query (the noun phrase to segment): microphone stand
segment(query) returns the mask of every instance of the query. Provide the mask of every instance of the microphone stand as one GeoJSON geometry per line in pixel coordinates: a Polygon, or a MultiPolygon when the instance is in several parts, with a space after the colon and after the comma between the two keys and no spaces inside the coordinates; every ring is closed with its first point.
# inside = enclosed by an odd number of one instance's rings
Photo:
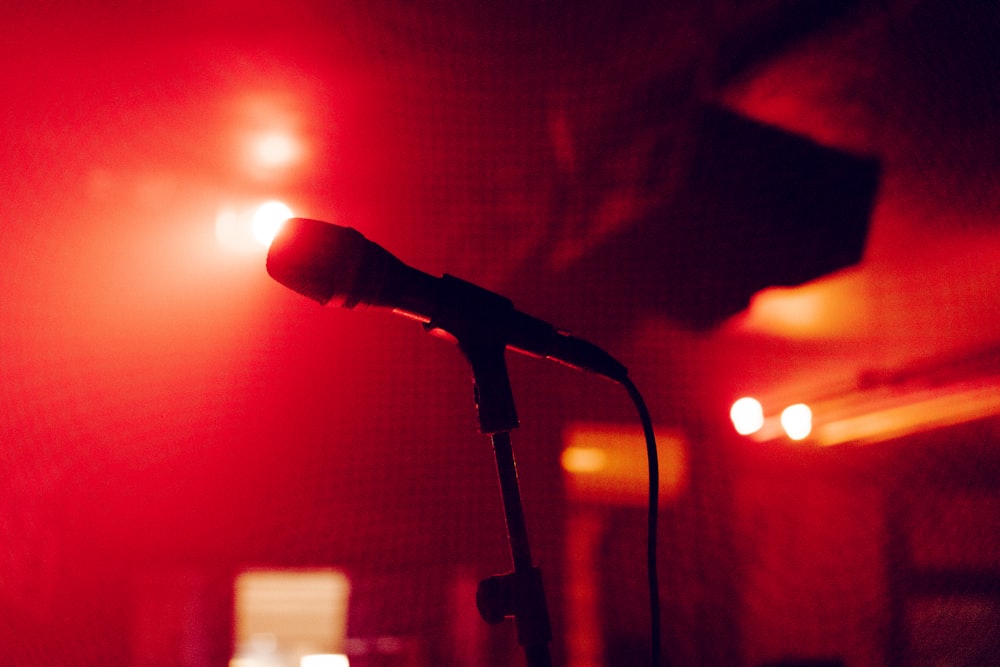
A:
{"type": "Polygon", "coordinates": [[[513,572],[492,576],[480,582],[476,595],[476,605],[482,618],[489,624],[497,624],[510,616],[514,620],[518,641],[523,650],[528,667],[552,667],[549,646],[552,636],[540,571],[532,562],[510,436],[510,431],[519,426],[505,359],[506,337],[494,318],[451,320],[445,317],[429,323],[425,327],[442,329],[456,337],[460,349],[472,366],[476,403],[481,433],[491,436],[495,457],[513,566],[513,572]]]}

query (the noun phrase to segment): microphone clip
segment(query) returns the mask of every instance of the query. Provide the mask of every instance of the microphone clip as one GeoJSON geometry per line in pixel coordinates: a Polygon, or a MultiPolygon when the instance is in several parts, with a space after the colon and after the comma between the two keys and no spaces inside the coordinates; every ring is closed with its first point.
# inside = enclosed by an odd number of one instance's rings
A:
{"type": "Polygon", "coordinates": [[[510,317],[515,311],[511,301],[500,295],[445,273],[439,284],[440,288],[447,295],[438,302],[450,306],[435,314],[424,326],[428,330],[441,330],[453,337],[472,368],[475,400],[481,433],[488,435],[509,431],[519,426],[514,399],[504,354],[509,343],[510,317]]]}

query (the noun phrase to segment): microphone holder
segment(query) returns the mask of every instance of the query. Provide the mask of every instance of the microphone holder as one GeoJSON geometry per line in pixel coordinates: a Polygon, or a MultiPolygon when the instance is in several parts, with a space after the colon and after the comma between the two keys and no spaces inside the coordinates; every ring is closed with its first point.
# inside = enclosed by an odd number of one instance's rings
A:
{"type": "Polygon", "coordinates": [[[495,457],[513,566],[513,572],[492,576],[480,582],[476,595],[476,605],[482,618],[489,624],[497,624],[509,617],[514,620],[518,642],[524,651],[527,667],[552,667],[549,646],[552,635],[540,570],[533,565],[531,556],[510,436],[510,431],[519,426],[505,358],[507,341],[503,325],[503,303],[487,317],[477,318],[440,316],[425,325],[428,329],[441,329],[455,337],[462,352],[472,366],[476,405],[481,433],[491,436],[495,457]]]}

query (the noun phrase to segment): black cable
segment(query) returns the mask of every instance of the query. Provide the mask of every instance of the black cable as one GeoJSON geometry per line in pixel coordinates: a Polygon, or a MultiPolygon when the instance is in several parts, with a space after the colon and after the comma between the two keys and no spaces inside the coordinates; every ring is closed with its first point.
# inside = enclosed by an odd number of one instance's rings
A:
{"type": "Polygon", "coordinates": [[[647,528],[647,564],[651,627],[650,650],[652,667],[659,667],[661,659],[661,618],[657,562],[657,536],[659,481],[658,456],[653,425],[646,405],[636,386],[627,376],[619,380],[625,388],[636,407],[643,430],[646,444],[649,473],[649,496],[647,528]]]}

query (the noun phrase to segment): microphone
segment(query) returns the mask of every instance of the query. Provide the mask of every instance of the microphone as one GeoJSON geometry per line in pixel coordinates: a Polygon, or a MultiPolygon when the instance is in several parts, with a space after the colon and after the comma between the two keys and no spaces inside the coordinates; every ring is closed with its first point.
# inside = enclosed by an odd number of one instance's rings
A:
{"type": "Polygon", "coordinates": [[[528,355],[553,360],[572,367],[595,373],[620,383],[627,380],[627,369],[598,346],[559,330],[542,320],[516,310],[510,300],[496,293],[446,274],[439,278],[407,265],[383,248],[366,238],[357,230],[311,219],[293,218],[286,221],[270,245],[266,265],[269,275],[281,284],[324,305],[331,304],[353,309],[359,306],[384,308],[422,322],[428,330],[442,330],[456,338],[461,346],[478,344],[468,338],[484,335],[492,342],[528,355]]]}

